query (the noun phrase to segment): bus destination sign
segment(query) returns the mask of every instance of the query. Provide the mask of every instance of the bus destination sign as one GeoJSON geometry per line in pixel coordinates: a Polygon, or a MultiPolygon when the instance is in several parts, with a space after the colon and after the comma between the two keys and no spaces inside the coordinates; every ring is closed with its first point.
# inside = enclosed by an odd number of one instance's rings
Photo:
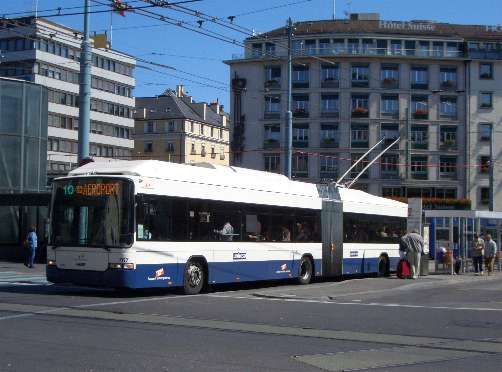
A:
{"type": "Polygon", "coordinates": [[[119,196],[119,182],[114,183],[89,183],[74,185],[71,184],[63,186],[64,194],[66,196],[75,196],[73,195],[84,196],[98,197],[105,196],[119,196]]]}

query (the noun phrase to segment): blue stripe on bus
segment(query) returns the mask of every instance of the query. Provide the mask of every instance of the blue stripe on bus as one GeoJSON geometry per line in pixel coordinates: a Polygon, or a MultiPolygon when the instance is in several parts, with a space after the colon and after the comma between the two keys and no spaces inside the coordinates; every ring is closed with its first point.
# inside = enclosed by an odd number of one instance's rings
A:
{"type": "MultiPolygon", "coordinates": [[[[64,270],[48,266],[46,270],[48,281],[55,283],[72,283],[77,285],[116,288],[152,288],[182,286],[185,263],[181,264],[153,264],[137,265],[135,270],[125,270],[109,269],[105,271],[73,270],[64,270]]],[[[219,263],[209,263],[209,275],[208,282],[212,284],[294,278],[299,276],[299,260],[291,261],[246,261],[219,263]]],[[[322,260],[317,258],[314,262],[315,271],[314,275],[321,276],[322,260]]]]}
{"type": "MultiPolygon", "coordinates": [[[[343,259],[343,275],[360,274],[369,274],[378,272],[378,265],[379,257],[373,258],[351,258],[343,259]]],[[[399,257],[390,257],[389,259],[390,263],[389,268],[390,271],[396,271],[398,263],[400,259],[399,257]]]]}

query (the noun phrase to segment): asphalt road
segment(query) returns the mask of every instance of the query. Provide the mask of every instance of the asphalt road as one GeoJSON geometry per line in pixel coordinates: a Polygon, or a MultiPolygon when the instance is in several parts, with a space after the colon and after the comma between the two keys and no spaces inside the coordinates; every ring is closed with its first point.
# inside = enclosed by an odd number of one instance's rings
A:
{"type": "Polygon", "coordinates": [[[184,296],[175,291],[154,291],[125,293],[76,287],[49,285],[45,280],[41,266],[31,271],[8,264],[0,265],[0,371],[104,371],[109,370],[132,371],[144,370],[167,371],[337,371],[346,370],[397,371],[500,371],[502,364],[502,273],[492,277],[456,276],[428,276],[417,281],[388,278],[374,278],[319,282],[308,286],[299,286],[288,283],[267,283],[212,288],[211,292],[195,296],[184,296]]]}

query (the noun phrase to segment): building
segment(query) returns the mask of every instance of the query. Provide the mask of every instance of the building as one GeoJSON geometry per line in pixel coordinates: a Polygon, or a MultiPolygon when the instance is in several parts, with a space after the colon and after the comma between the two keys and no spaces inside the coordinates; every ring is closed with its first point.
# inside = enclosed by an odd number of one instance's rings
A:
{"type": "Polygon", "coordinates": [[[47,119],[48,96],[46,87],[19,79],[0,78],[0,258],[12,258],[21,256],[20,243],[26,235],[28,227],[32,225],[36,225],[41,243],[44,242],[44,227],[48,209],[50,194],[46,188],[47,119]]]}
{"type": "MultiPolygon", "coordinates": [[[[379,159],[359,180],[356,186],[377,195],[393,197],[422,197],[479,209],[487,209],[489,142],[491,136],[488,124],[494,124],[493,139],[496,159],[500,159],[502,140],[502,96],[502,30],[498,27],[448,24],[429,21],[396,22],[380,20],[378,14],[353,14],[350,19],[295,23],[292,43],[293,65],[292,69],[293,155],[293,177],[316,182],[328,182],[337,179],[364,153],[382,138],[383,142],[368,159],[373,159],[379,151],[400,137],[400,142],[379,159]]],[[[232,160],[236,165],[275,172],[283,172],[285,163],[284,146],[286,136],[287,70],[287,29],[283,27],[245,40],[245,53],[228,61],[232,81],[231,112],[233,122],[232,143],[232,160]]],[[[495,210],[502,210],[502,164],[495,164],[495,210]]],[[[349,174],[349,179],[356,176],[366,163],[362,162],[349,174]]]]}
{"type": "Polygon", "coordinates": [[[206,162],[224,165],[229,165],[229,123],[228,116],[218,102],[209,104],[202,102],[196,103],[190,96],[185,93],[183,86],[178,85],[176,91],[168,90],[161,95],[153,97],[136,97],[135,131],[134,135],[135,147],[135,157],[143,159],[153,159],[181,163],[187,163],[206,162]]]}
{"type": "MultiPolygon", "coordinates": [[[[2,19],[0,23],[0,43],[1,57],[0,76],[14,77],[34,82],[48,88],[48,136],[47,167],[49,181],[56,176],[67,173],[77,162],[77,141],[78,137],[80,49],[82,34],[78,31],[42,18],[28,17],[13,19],[2,19]]],[[[135,84],[133,73],[135,58],[114,50],[92,48],[92,70],[90,155],[97,160],[104,158],[130,158],[134,146],[132,138],[134,101],[132,94],[135,84]]]]}

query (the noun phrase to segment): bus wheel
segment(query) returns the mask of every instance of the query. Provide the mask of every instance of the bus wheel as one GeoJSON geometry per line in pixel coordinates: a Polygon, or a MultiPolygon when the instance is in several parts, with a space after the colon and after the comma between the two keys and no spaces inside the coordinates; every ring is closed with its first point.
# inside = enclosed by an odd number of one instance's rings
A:
{"type": "Polygon", "coordinates": [[[300,268],[300,273],[298,280],[299,284],[308,284],[311,282],[313,274],[313,265],[311,259],[308,257],[304,257],[301,259],[300,268]]]}
{"type": "Polygon", "coordinates": [[[390,274],[389,268],[389,264],[388,260],[386,256],[380,256],[379,260],[378,261],[378,271],[377,273],[378,277],[388,277],[390,274]]]}
{"type": "Polygon", "coordinates": [[[185,267],[183,288],[185,294],[190,295],[198,294],[202,289],[204,285],[205,281],[205,272],[203,266],[200,262],[196,261],[188,261],[185,267]]]}

